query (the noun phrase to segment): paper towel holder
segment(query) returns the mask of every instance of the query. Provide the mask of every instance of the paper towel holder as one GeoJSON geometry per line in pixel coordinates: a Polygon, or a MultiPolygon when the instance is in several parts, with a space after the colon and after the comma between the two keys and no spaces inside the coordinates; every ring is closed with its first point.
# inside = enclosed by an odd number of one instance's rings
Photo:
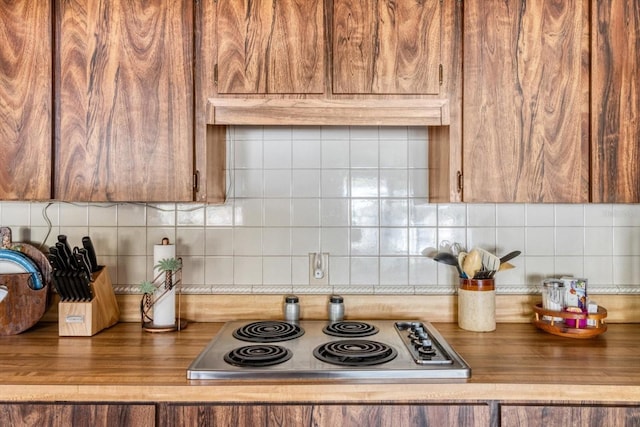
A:
{"type": "MultiPolygon", "coordinates": [[[[166,332],[179,331],[187,327],[187,321],[181,318],[181,295],[182,273],[182,258],[176,257],[171,258],[164,258],[158,261],[153,270],[158,271],[152,282],[146,281],[141,284],[141,290],[143,293],[140,306],[142,329],[148,332],[166,332]],[[174,324],[162,325],[158,325],[154,323],[153,314],[153,307],[164,298],[169,296],[171,292],[177,293],[177,303],[176,318],[174,324]]],[[[169,239],[165,237],[162,241],[162,245],[169,245],[169,239]]]]}

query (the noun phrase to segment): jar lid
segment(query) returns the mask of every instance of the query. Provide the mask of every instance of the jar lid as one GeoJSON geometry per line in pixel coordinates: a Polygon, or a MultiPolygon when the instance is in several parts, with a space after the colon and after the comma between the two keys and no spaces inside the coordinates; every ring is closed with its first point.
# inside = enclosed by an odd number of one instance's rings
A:
{"type": "Polygon", "coordinates": [[[564,287],[564,283],[562,280],[558,279],[545,279],[543,282],[543,286],[546,287],[553,288],[557,288],[564,287]]]}
{"type": "Polygon", "coordinates": [[[329,300],[331,304],[332,303],[343,303],[343,297],[339,295],[331,295],[329,300]]]}
{"type": "Polygon", "coordinates": [[[297,303],[299,302],[299,298],[297,296],[293,295],[289,295],[285,297],[285,302],[288,303],[297,303]]]}

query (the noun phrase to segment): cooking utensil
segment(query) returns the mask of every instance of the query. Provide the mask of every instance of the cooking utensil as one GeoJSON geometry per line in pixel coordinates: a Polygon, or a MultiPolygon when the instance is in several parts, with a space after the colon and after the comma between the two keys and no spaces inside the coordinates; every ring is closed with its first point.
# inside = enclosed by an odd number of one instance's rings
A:
{"type": "Polygon", "coordinates": [[[510,252],[500,258],[500,264],[505,263],[520,255],[521,253],[521,251],[516,250],[511,252],[510,252]]]}
{"type": "Polygon", "coordinates": [[[499,267],[500,263],[500,259],[495,255],[486,250],[481,248],[477,248],[477,249],[481,256],[483,269],[489,271],[496,271],[499,267]]]}
{"type": "MultiPolygon", "coordinates": [[[[458,255],[458,264],[461,270],[462,270],[466,256],[468,255],[467,252],[461,251],[458,255]]],[[[460,277],[465,279],[468,278],[466,273],[463,270],[460,276],[460,277]]]]}
{"type": "Polygon", "coordinates": [[[455,266],[458,272],[459,276],[462,276],[463,272],[461,268],[458,263],[458,259],[453,254],[446,252],[438,252],[433,259],[438,262],[449,265],[455,266]]]}
{"type": "Polygon", "coordinates": [[[472,249],[467,255],[464,260],[464,264],[462,269],[468,278],[475,278],[476,273],[482,269],[482,260],[480,252],[476,249],[472,249]]]}

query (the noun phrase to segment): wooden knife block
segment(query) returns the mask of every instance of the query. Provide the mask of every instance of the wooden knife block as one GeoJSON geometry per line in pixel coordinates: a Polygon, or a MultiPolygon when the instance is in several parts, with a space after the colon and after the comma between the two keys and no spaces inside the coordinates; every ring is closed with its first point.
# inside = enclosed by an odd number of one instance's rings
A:
{"type": "Polygon", "coordinates": [[[91,284],[94,297],[90,302],[59,302],[58,308],[59,322],[59,336],[92,336],[104,329],[114,325],[118,322],[120,313],[109,275],[106,267],[102,267],[99,271],[93,273],[93,280],[91,284]]]}

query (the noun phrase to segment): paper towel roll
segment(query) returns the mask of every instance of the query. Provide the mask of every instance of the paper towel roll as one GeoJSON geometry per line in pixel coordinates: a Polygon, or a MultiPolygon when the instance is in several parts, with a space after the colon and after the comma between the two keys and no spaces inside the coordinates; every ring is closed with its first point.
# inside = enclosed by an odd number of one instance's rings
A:
{"type": "MultiPolygon", "coordinates": [[[[157,327],[166,327],[175,326],[176,322],[175,307],[175,287],[163,295],[165,291],[164,285],[159,287],[154,296],[156,301],[153,307],[153,325],[157,327]]],[[[175,245],[169,244],[164,245],[154,245],[154,279],[162,271],[156,267],[161,260],[175,258],[175,245]]],[[[164,274],[158,279],[160,283],[164,283],[164,274]]]]}

